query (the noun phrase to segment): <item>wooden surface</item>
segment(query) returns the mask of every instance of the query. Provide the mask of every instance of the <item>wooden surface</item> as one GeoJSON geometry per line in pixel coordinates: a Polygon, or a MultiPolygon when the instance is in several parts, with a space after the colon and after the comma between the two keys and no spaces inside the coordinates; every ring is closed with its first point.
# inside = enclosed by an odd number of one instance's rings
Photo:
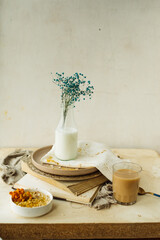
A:
{"type": "MultiPolygon", "coordinates": [[[[130,206],[113,205],[110,209],[106,209],[98,211],[87,206],[60,200],[54,200],[53,208],[51,212],[41,217],[35,218],[26,218],[20,217],[14,214],[9,207],[9,192],[11,188],[0,180],[0,190],[1,194],[0,203],[0,236],[4,239],[13,239],[20,240],[29,238],[30,240],[51,239],[129,239],[160,238],[160,199],[150,195],[142,196],[138,196],[137,204],[130,206]]],[[[122,157],[131,159],[140,163],[144,169],[144,171],[150,174],[152,178],[147,180],[153,181],[155,189],[157,189],[157,193],[160,193],[160,188],[158,171],[160,164],[160,159],[159,154],[152,150],[146,149],[115,149],[113,150],[122,157]],[[157,169],[157,176],[155,173],[155,169],[157,169]]],[[[9,153],[16,149],[0,149],[0,160],[9,153]]]]}
{"type": "Polygon", "coordinates": [[[153,223],[144,223],[136,224],[138,223],[128,224],[124,223],[122,224],[112,223],[104,224],[106,223],[91,224],[87,223],[81,224],[57,224],[59,225],[53,224],[14,224],[16,225],[9,224],[5,225],[1,224],[0,229],[1,237],[5,240],[12,239],[19,240],[23,240],[27,239],[28,234],[30,236],[27,240],[55,239],[114,239],[146,239],[150,238],[151,239],[155,238],[160,237],[160,223],[151,224],[153,223]]]}

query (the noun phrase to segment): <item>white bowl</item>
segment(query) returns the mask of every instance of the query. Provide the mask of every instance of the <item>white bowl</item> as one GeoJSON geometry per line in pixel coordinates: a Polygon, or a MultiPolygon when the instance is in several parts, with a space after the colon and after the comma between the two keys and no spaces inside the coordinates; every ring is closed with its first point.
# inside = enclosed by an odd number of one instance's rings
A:
{"type": "Polygon", "coordinates": [[[46,205],[38,207],[22,207],[17,205],[12,201],[12,197],[10,197],[10,204],[11,208],[13,211],[14,212],[19,215],[25,217],[37,217],[45,214],[49,212],[52,208],[52,203],[53,197],[51,193],[45,190],[36,188],[34,189],[23,189],[26,191],[31,191],[29,192],[38,191],[44,193],[44,194],[49,196],[50,200],[46,205]]]}

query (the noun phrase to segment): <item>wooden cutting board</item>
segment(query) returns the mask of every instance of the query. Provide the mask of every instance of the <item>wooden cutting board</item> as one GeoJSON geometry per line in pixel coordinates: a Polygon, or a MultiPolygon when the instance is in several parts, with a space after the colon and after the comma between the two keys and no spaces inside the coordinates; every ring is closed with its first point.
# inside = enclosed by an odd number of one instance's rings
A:
{"type": "Polygon", "coordinates": [[[90,174],[82,176],[69,176],[71,177],[52,175],[54,174],[44,173],[44,172],[40,170],[35,168],[30,160],[26,161],[22,161],[21,163],[21,167],[23,171],[46,182],[59,188],[70,193],[75,193],[73,194],[79,195],[97,186],[98,186],[106,181],[108,180],[98,171],[95,173],[90,174]],[[71,189],[70,187],[71,185],[71,189]]]}

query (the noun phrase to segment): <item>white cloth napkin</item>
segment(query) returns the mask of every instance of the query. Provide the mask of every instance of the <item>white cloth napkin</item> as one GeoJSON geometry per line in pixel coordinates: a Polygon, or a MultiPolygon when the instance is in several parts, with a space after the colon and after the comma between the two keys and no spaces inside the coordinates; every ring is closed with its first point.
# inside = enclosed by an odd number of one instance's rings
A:
{"type": "Polygon", "coordinates": [[[54,145],[52,148],[46,155],[41,158],[41,162],[55,165],[59,165],[64,167],[81,168],[91,167],[95,167],[106,177],[111,181],[112,181],[112,168],[113,164],[123,161],[115,155],[112,151],[107,148],[105,144],[95,142],[91,141],[79,141],[78,146],[78,154],[76,159],[66,161],[56,158],[54,151],[54,145]]]}

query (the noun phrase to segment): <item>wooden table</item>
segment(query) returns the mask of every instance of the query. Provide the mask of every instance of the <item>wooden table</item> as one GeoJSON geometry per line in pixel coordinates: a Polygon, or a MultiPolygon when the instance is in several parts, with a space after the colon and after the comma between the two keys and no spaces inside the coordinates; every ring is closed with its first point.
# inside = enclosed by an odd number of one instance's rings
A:
{"type": "MultiPolygon", "coordinates": [[[[135,205],[129,206],[113,205],[110,209],[106,209],[98,211],[97,210],[84,205],[68,202],[61,200],[54,200],[53,209],[49,214],[36,218],[24,218],[17,215],[12,212],[9,206],[9,192],[12,188],[7,185],[0,179],[0,236],[3,240],[8,239],[14,239],[18,240],[25,239],[35,240],[46,239],[111,239],[115,238],[119,239],[121,238],[125,239],[148,238],[160,238],[160,199],[149,195],[143,196],[138,196],[138,200],[135,205]]],[[[151,150],[147,150],[146,158],[150,160],[152,165],[156,164],[160,164],[159,154],[151,150]]],[[[8,149],[0,149],[0,160],[9,153],[16,150],[12,148],[8,149]]],[[[122,156],[124,152],[122,148],[121,152],[122,156]]],[[[135,158],[133,153],[133,157],[130,155],[131,158],[135,158]]],[[[135,152],[132,149],[131,152],[135,152]]],[[[158,185],[158,186],[160,190],[160,185],[158,185]]]]}

